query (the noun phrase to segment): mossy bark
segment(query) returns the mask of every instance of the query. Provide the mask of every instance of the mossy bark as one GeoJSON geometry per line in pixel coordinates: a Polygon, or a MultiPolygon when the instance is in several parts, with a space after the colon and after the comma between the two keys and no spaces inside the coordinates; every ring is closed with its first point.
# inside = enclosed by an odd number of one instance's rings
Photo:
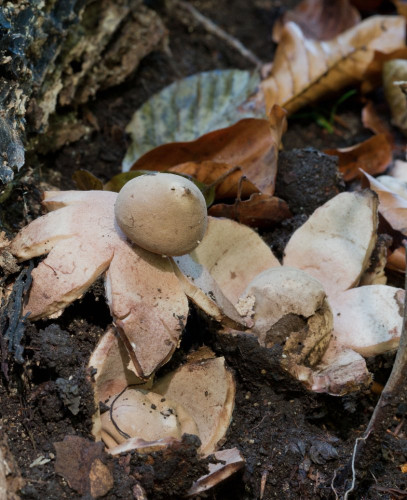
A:
{"type": "Polygon", "coordinates": [[[121,83],[134,72],[141,59],[158,45],[165,35],[165,29],[160,19],[155,13],[144,6],[142,0],[19,0],[7,2],[0,8],[0,145],[2,153],[0,159],[0,181],[4,186],[13,179],[14,173],[24,165],[26,152],[56,150],[64,144],[78,139],[92,129],[92,124],[81,120],[78,109],[99,91],[121,83]]]}

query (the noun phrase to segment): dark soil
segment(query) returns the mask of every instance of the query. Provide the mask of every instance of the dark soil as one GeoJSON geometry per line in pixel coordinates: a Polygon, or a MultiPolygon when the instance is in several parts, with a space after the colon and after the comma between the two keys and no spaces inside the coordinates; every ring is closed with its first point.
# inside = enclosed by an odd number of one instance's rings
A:
{"type": "MultiPolygon", "coordinates": [[[[201,497],[216,499],[300,499],[335,498],[331,485],[335,473],[340,480],[342,472],[352,475],[344,468],[351,456],[355,441],[365,429],[378,398],[374,391],[341,398],[309,393],[278,369],[278,349],[261,349],[255,340],[243,335],[227,340],[192,310],[181,347],[164,371],[183,362],[187,351],[205,343],[226,358],[236,377],[237,394],[233,420],[223,447],[239,447],[246,460],[246,468],[201,497]]],[[[0,421],[8,436],[9,446],[26,481],[20,497],[27,499],[91,498],[88,487],[75,488],[55,472],[56,451],[54,445],[68,436],[82,437],[90,447],[91,416],[95,410],[87,363],[91,350],[112,321],[104,300],[102,283],[97,282],[82,299],[72,305],[57,319],[27,324],[21,343],[24,348],[23,364],[10,357],[2,366],[0,421]]],[[[48,156],[30,159],[1,216],[2,227],[11,235],[41,213],[40,192],[49,185],[62,189],[74,189],[72,174],[79,168],[87,169],[103,180],[108,180],[119,171],[128,142],[124,129],[135,110],[153,94],[175,80],[197,72],[218,68],[253,68],[252,64],[224,42],[176,11],[166,11],[161,0],[150,0],[145,3],[158,11],[168,30],[169,43],[166,49],[152,53],[144,59],[131,81],[99,95],[80,111],[98,125],[91,135],[48,156]]],[[[361,101],[355,96],[340,107],[339,114],[348,127],[336,125],[333,133],[329,133],[314,121],[302,118],[291,120],[283,140],[286,151],[282,156],[281,171],[277,185],[280,196],[286,200],[295,216],[263,236],[280,257],[291,233],[321,204],[345,187],[337,174],[335,160],[313,150],[353,144],[370,136],[360,121],[361,101]],[[285,175],[283,166],[298,162],[300,172],[297,180],[285,175]],[[324,161],[326,175],[315,184],[313,170],[324,161]]],[[[103,453],[101,458],[114,476],[114,485],[105,498],[141,498],[139,486],[144,488],[149,498],[180,498],[194,480],[204,472],[206,466],[195,456],[198,444],[194,438],[187,436],[179,446],[159,454],[125,456],[115,460],[103,453]]],[[[194,0],[193,5],[241,41],[263,61],[271,60],[274,48],[271,38],[271,26],[282,10],[298,3],[272,0],[234,1],[194,0]]],[[[364,457],[365,469],[358,471],[358,488],[353,498],[391,499],[407,497],[407,480],[399,466],[407,462],[406,404],[394,410],[394,421],[376,455],[364,457]]],[[[376,381],[383,384],[388,376],[393,357],[369,361],[376,381]]],[[[10,282],[17,272],[10,263],[10,282]]]]}

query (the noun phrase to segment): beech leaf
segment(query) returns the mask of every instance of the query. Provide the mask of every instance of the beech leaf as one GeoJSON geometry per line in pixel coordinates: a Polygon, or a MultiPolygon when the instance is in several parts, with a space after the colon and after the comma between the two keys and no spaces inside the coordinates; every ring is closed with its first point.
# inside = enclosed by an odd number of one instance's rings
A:
{"type": "Polygon", "coordinates": [[[338,167],[345,181],[349,181],[363,176],[360,170],[363,170],[372,175],[376,175],[385,171],[392,160],[392,146],[386,134],[382,133],[371,137],[367,140],[353,146],[345,148],[331,149],[323,150],[327,154],[337,156],[339,160],[338,167]]]}
{"type": "Polygon", "coordinates": [[[389,52],[382,52],[379,48],[374,51],[374,55],[365,72],[363,80],[360,88],[362,93],[366,94],[382,84],[383,76],[383,67],[386,62],[396,59],[407,59],[407,48],[405,46],[389,52]]]}
{"type": "Polygon", "coordinates": [[[312,103],[324,96],[360,82],[374,56],[374,51],[379,50],[386,53],[405,46],[405,19],[400,16],[374,16],[367,19],[328,42],[321,42],[307,39],[297,24],[290,22],[285,25],[281,35],[281,39],[276,51],[271,73],[261,84],[267,110],[271,109],[273,105],[277,104],[284,107],[290,114],[304,106],[312,103]]]}
{"type": "Polygon", "coordinates": [[[217,129],[228,126],[246,117],[265,117],[264,110],[257,110],[250,107],[244,107],[243,104],[256,89],[260,80],[257,72],[234,70],[218,70],[200,73],[176,82],[167,87],[151,98],[136,111],[126,129],[132,140],[123,162],[123,170],[127,171],[136,160],[151,149],[166,143],[182,141],[191,141],[204,134],[217,129]]]}
{"type": "MultiPolygon", "coordinates": [[[[280,145],[281,138],[286,126],[285,111],[277,105],[270,113],[269,120],[249,118],[240,121],[229,127],[205,134],[195,141],[165,144],[150,151],[137,160],[132,166],[130,170],[144,170],[167,171],[178,165],[192,161],[197,162],[206,162],[205,166],[212,168],[212,164],[207,162],[226,163],[232,167],[241,166],[241,175],[245,175],[250,182],[261,192],[267,194],[273,194],[275,186],[275,179],[277,168],[278,149],[280,145]]],[[[182,174],[182,169],[178,167],[177,172],[182,174]]],[[[226,178],[225,182],[229,185],[230,181],[226,178]]]]}
{"type": "MultiPolygon", "coordinates": [[[[173,173],[181,173],[190,176],[197,181],[210,186],[212,185],[215,192],[215,199],[218,200],[228,198],[235,198],[239,190],[239,182],[243,174],[241,167],[236,168],[229,163],[223,163],[216,161],[210,161],[194,162],[190,161],[170,168],[169,171],[173,173]],[[221,182],[217,182],[222,178],[221,182]]],[[[241,197],[247,197],[258,192],[258,188],[246,178],[241,187],[241,197]]]]}
{"type": "Polygon", "coordinates": [[[225,217],[235,220],[240,223],[253,227],[264,228],[268,228],[285,219],[291,217],[291,213],[287,204],[285,201],[277,197],[265,194],[260,194],[256,193],[251,195],[248,200],[236,200],[234,204],[217,204],[211,207],[208,213],[215,217],[225,217]]]}

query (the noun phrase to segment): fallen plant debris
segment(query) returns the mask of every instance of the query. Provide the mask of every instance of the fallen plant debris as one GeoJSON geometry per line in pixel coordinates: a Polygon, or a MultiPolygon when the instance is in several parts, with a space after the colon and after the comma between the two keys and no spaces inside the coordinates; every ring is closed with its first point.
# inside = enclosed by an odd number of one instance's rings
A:
{"type": "Polygon", "coordinates": [[[271,73],[261,84],[267,111],[271,109],[275,104],[282,106],[291,114],[305,105],[312,103],[324,96],[361,81],[374,56],[375,49],[387,53],[405,46],[405,20],[400,16],[375,16],[366,19],[328,42],[321,42],[308,39],[302,32],[300,27],[292,22],[288,22],[282,31],[279,44],[276,52],[271,73]]]}
{"type": "Polygon", "coordinates": [[[339,158],[338,168],[342,174],[345,181],[349,181],[362,176],[361,169],[371,175],[376,175],[384,172],[390,164],[392,160],[392,148],[387,135],[383,133],[378,134],[363,142],[347,148],[330,149],[323,151],[327,154],[333,155],[339,158]]]}
{"type": "MultiPolygon", "coordinates": [[[[202,166],[203,174],[196,174],[197,180],[203,181],[208,174],[204,173],[204,168],[215,168],[215,175],[210,177],[209,184],[218,178],[217,163],[227,163],[231,167],[240,166],[245,177],[264,194],[273,194],[275,185],[278,151],[282,135],[286,127],[285,111],[277,105],[270,111],[269,120],[253,119],[244,119],[229,127],[211,132],[190,143],[176,143],[160,146],[147,153],[140,158],[131,166],[131,170],[141,170],[145,169],[161,171],[170,169],[190,161],[201,162],[207,162],[202,166]]],[[[176,172],[182,172],[182,168],[178,167],[176,172]]],[[[235,193],[238,191],[236,182],[235,193]]],[[[222,190],[222,185],[217,189],[222,190]]],[[[225,182],[230,183],[228,178],[225,182]]]]}

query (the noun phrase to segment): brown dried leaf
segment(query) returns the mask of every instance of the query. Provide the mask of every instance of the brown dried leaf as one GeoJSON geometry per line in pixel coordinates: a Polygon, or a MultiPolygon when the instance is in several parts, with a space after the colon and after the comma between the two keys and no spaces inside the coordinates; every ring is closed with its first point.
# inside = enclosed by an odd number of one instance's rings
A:
{"type": "Polygon", "coordinates": [[[256,193],[251,195],[248,200],[236,200],[233,205],[223,204],[216,204],[209,209],[209,215],[216,217],[224,217],[235,220],[240,223],[253,227],[264,228],[268,228],[281,221],[292,216],[287,203],[283,200],[277,197],[265,194],[258,194],[256,193]]]}
{"type": "Polygon", "coordinates": [[[271,109],[275,104],[282,106],[291,114],[300,108],[319,99],[323,96],[338,91],[347,86],[354,85],[362,80],[367,69],[374,56],[374,51],[379,50],[386,53],[405,46],[405,19],[400,16],[374,16],[367,19],[328,42],[321,42],[307,39],[297,25],[291,22],[287,23],[282,32],[281,40],[276,52],[271,73],[261,84],[267,110],[271,109]]]}
{"type": "Polygon", "coordinates": [[[294,22],[300,27],[306,38],[318,40],[330,40],[344,31],[359,23],[361,19],[359,12],[350,4],[349,0],[303,0],[293,9],[286,12],[274,25],[272,37],[274,42],[279,43],[281,36],[281,31],[287,22],[294,22]]]}
{"type": "Polygon", "coordinates": [[[103,462],[106,456],[103,443],[100,442],[96,443],[77,436],[66,436],[62,442],[57,442],[53,443],[56,450],[55,472],[63,477],[68,482],[69,486],[81,495],[91,494],[93,498],[101,497],[107,494],[113,486],[114,482],[112,474],[110,470],[103,462]]]}
{"type": "MultiPolygon", "coordinates": [[[[216,194],[215,199],[235,198],[238,195],[239,181],[243,175],[241,167],[237,171],[230,163],[222,163],[211,161],[204,161],[202,162],[188,162],[169,168],[170,172],[186,174],[207,185],[213,184],[221,177],[231,172],[216,188],[216,194]]],[[[258,192],[258,188],[247,179],[242,185],[241,197],[247,197],[254,193],[258,192]]]]}
{"type": "Polygon", "coordinates": [[[392,146],[388,139],[387,135],[383,133],[374,136],[363,142],[347,148],[329,149],[323,151],[327,154],[337,156],[339,160],[338,167],[345,181],[349,181],[363,176],[360,170],[362,169],[370,174],[374,175],[384,172],[392,160],[392,146]]]}
{"type": "MultiPolygon", "coordinates": [[[[274,190],[278,151],[282,134],[286,126],[285,111],[277,106],[270,112],[270,121],[258,119],[244,119],[229,127],[206,134],[195,141],[187,142],[166,144],[158,147],[147,153],[134,163],[130,170],[148,170],[165,171],[178,165],[192,161],[199,163],[205,162],[228,163],[231,167],[240,166],[244,176],[262,192],[273,195],[274,190]]],[[[226,179],[226,185],[230,184],[230,180],[226,179]]],[[[223,188],[228,192],[230,186],[223,188]]]]}
{"type": "Polygon", "coordinates": [[[392,228],[406,235],[407,235],[407,200],[387,188],[381,183],[365,172],[366,177],[369,181],[371,189],[376,192],[379,198],[379,213],[385,218],[392,228]]]}

